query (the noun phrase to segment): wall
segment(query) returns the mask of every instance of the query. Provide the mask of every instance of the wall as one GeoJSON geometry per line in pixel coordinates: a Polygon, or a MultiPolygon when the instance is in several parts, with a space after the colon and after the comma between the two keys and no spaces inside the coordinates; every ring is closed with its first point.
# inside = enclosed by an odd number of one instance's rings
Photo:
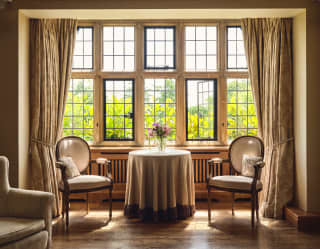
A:
{"type": "Polygon", "coordinates": [[[319,196],[320,188],[320,162],[319,158],[320,144],[320,114],[319,110],[320,90],[320,83],[319,79],[320,67],[319,59],[320,57],[320,51],[319,47],[320,41],[320,5],[319,3],[312,8],[307,9],[306,20],[307,42],[306,40],[307,54],[307,204],[307,210],[311,212],[320,212],[320,200],[319,196]]]}
{"type": "Polygon", "coordinates": [[[1,87],[0,94],[0,115],[1,119],[0,126],[0,155],[4,155],[8,157],[10,162],[9,175],[11,185],[18,186],[18,110],[18,12],[12,8],[13,9],[0,10],[0,73],[1,77],[0,82],[1,87]]]}
{"type": "Polygon", "coordinates": [[[307,83],[306,50],[306,13],[298,15],[294,18],[293,27],[293,55],[294,59],[293,63],[294,69],[294,129],[296,157],[295,160],[295,183],[296,181],[295,190],[296,194],[295,199],[296,206],[304,210],[307,210],[307,122],[306,124],[307,116],[307,83]]]}
{"type": "Polygon", "coordinates": [[[30,185],[28,179],[29,181],[29,176],[30,168],[28,156],[29,144],[30,117],[29,98],[29,33],[29,19],[25,16],[19,12],[19,32],[18,41],[19,39],[18,49],[19,53],[18,54],[18,72],[19,70],[18,78],[19,82],[18,99],[18,109],[19,107],[18,116],[18,166],[19,164],[18,173],[18,184],[20,188],[26,188],[30,185]]]}
{"type": "Polygon", "coordinates": [[[245,0],[240,1],[228,0],[223,1],[201,0],[196,1],[192,0],[184,0],[182,6],[181,1],[175,0],[164,0],[160,1],[142,0],[120,0],[116,1],[94,0],[90,1],[84,0],[71,0],[67,1],[59,0],[17,0],[4,11],[0,9],[0,70],[1,74],[0,111],[1,116],[0,129],[0,154],[4,154],[8,156],[12,165],[10,169],[10,181],[17,185],[18,169],[18,163],[17,152],[19,147],[18,134],[18,125],[19,121],[18,112],[18,22],[18,9],[103,9],[115,8],[119,9],[128,8],[140,9],[165,8],[227,8],[307,8],[306,18],[307,76],[307,118],[306,127],[307,133],[306,157],[307,167],[307,211],[320,211],[320,199],[318,195],[320,188],[320,183],[319,179],[320,171],[318,155],[320,146],[320,117],[318,109],[318,101],[320,98],[319,67],[320,50],[318,48],[320,41],[319,33],[320,27],[320,4],[315,3],[311,0],[271,0],[267,1],[245,0]]]}

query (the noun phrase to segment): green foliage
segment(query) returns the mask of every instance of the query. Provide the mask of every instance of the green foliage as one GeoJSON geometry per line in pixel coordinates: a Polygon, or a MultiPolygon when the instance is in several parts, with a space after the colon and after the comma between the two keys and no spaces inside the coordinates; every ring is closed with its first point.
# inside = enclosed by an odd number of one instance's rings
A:
{"type": "Polygon", "coordinates": [[[169,141],[174,141],[176,136],[176,106],[175,81],[170,79],[164,80],[145,80],[145,102],[144,106],[145,122],[145,137],[147,140],[147,128],[152,128],[152,124],[156,122],[160,123],[162,125],[166,124],[172,129],[168,138],[169,141]]]}
{"type": "MultiPolygon", "coordinates": [[[[63,125],[63,136],[67,136],[72,135],[81,137],[88,141],[93,141],[93,117],[94,113],[93,106],[93,80],[73,80],[70,85],[67,100],[63,125]]],[[[234,79],[228,80],[227,107],[227,130],[228,140],[230,141],[241,135],[257,135],[257,120],[250,84],[245,80],[234,79]]],[[[176,137],[176,106],[175,83],[173,80],[167,79],[164,84],[145,85],[145,136],[147,139],[147,128],[151,128],[154,122],[158,122],[162,124],[166,124],[172,129],[168,140],[174,141],[176,137]]],[[[106,139],[131,139],[133,136],[132,131],[133,125],[133,121],[128,114],[133,112],[133,100],[130,93],[132,90],[131,85],[125,85],[126,90],[124,95],[107,96],[105,123],[106,125],[106,139]]],[[[192,106],[188,108],[188,138],[191,139],[214,137],[214,121],[213,104],[209,104],[206,106],[192,106]]],[[[214,103],[211,95],[206,101],[208,103],[214,103]]]]}
{"type": "MultiPolygon", "coordinates": [[[[132,131],[133,125],[132,119],[129,114],[133,112],[132,96],[129,94],[124,94],[120,95],[111,95],[107,97],[105,109],[106,110],[105,125],[106,130],[105,137],[108,139],[132,139],[133,135],[132,131]]],[[[125,92],[127,93],[127,88],[125,92]]]]}
{"type": "Polygon", "coordinates": [[[68,136],[72,135],[81,137],[87,141],[93,141],[93,117],[94,113],[93,106],[93,80],[89,79],[73,79],[70,83],[66,104],[64,116],[63,127],[63,136],[68,136]]]}
{"type": "Polygon", "coordinates": [[[237,137],[243,135],[257,135],[257,121],[255,109],[253,101],[252,91],[249,82],[245,79],[229,79],[227,83],[228,85],[228,89],[227,98],[228,102],[227,107],[227,130],[228,140],[231,141],[237,137]]]}

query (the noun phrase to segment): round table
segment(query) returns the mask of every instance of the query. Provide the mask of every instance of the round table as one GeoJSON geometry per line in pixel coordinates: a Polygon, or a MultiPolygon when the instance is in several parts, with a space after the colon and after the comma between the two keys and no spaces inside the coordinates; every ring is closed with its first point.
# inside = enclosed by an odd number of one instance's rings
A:
{"type": "Polygon", "coordinates": [[[160,152],[151,150],[137,150],[129,153],[127,172],[127,178],[125,200],[125,207],[124,214],[129,217],[140,217],[145,220],[167,220],[184,219],[193,215],[195,211],[195,195],[193,166],[190,152],[182,150],[168,150],[164,152],[160,152]]]}

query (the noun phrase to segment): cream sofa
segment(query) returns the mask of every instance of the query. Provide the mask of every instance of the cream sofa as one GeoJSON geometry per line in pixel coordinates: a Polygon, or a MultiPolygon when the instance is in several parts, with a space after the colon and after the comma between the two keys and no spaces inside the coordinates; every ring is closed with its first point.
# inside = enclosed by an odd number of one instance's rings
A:
{"type": "Polygon", "coordinates": [[[39,249],[50,248],[51,244],[52,220],[52,215],[53,195],[50,193],[19,189],[10,187],[8,179],[9,163],[8,159],[4,156],[0,156],[0,249],[18,249],[22,248],[27,249],[39,249]]]}

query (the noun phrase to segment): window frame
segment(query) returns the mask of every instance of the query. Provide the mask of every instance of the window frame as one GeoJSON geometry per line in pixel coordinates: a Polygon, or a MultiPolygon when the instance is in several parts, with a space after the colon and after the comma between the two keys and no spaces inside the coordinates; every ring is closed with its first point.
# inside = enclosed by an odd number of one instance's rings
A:
{"type": "MultiPolygon", "coordinates": [[[[81,136],[84,140],[85,134],[85,130],[92,130],[92,134],[94,131],[94,88],[93,90],[94,83],[93,79],[81,79],[73,78],[70,80],[70,84],[72,81],[72,88],[71,92],[72,96],[72,102],[66,102],[66,106],[65,109],[67,109],[67,105],[71,105],[72,111],[72,115],[66,115],[66,111],[64,114],[64,119],[67,118],[71,118],[71,128],[64,128],[63,126],[63,130],[62,133],[64,133],[66,129],[67,130],[71,131],[73,137],[75,135],[73,130],[83,130],[82,132],[82,136],[81,136]],[[76,80],[82,80],[84,85],[84,80],[92,80],[92,90],[86,90],[84,89],[80,91],[76,91],[73,88],[73,81],[75,81],[76,80]],[[75,102],[73,101],[74,95],[75,92],[82,92],[83,94],[87,92],[91,92],[92,94],[92,103],[86,103],[84,101],[80,102],[75,102]],[[74,115],[73,112],[73,106],[79,104],[83,105],[83,111],[82,115],[74,115]],[[73,124],[74,118],[82,118],[83,120],[83,126],[80,128],[75,128],[73,124]],[[85,115],[84,112],[84,107],[86,104],[88,105],[92,105],[93,109],[93,115],[85,115]],[[92,118],[92,128],[86,128],[84,127],[84,123],[85,117],[89,117],[92,118]]],[[[69,90],[70,90],[70,86],[69,84],[68,90],[68,94],[70,93],[69,90]]],[[[84,99],[84,94],[83,96],[83,101],[84,99]]],[[[93,141],[88,141],[91,142],[93,141]]]]}
{"type": "Polygon", "coordinates": [[[144,131],[144,79],[153,78],[167,78],[176,80],[176,142],[172,146],[211,146],[228,145],[227,132],[227,78],[248,78],[248,71],[240,71],[228,70],[226,62],[227,53],[227,49],[225,45],[227,40],[227,26],[240,26],[240,20],[217,20],[213,19],[207,20],[189,20],[107,20],[87,21],[83,20],[79,22],[79,26],[93,26],[94,42],[93,47],[94,67],[92,71],[72,71],[71,78],[92,78],[94,81],[94,137],[91,145],[98,146],[109,146],[113,147],[128,146],[142,146],[146,145],[144,131]],[[217,130],[217,141],[187,141],[186,136],[185,89],[185,79],[194,78],[217,79],[217,130]],[[103,79],[135,79],[135,86],[134,93],[135,99],[133,107],[135,111],[134,118],[134,141],[104,141],[103,112],[103,79]],[[131,72],[109,72],[103,71],[103,26],[134,26],[135,30],[135,71],[131,72]],[[185,26],[216,26],[217,30],[217,71],[199,72],[189,72],[185,70],[185,26]],[[144,26],[175,26],[175,40],[176,70],[144,70],[144,26]]]}
{"type": "MultiPolygon", "coordinates": [[[[144,90],[145,88],[145,80],[154,80],[158,79],[167,80],[174,80],[175,88],[174,95],[175,93],[175,102],[169,104],[174,104],[175,106],[176,111],[177,109],[177,91],[176,84],[177,86],[176,79],[174,78],[163,78],[159,77],[157,78],[145,78],[144,81],[144,90]]],[[[175,112],[175,128],[175,132],[177,129],[177,117],[175,112]]],[[[144,104],[153,104],[155,105],[157,103],[145,103],[145,94],[144,96],[144,104]]],[[[146,129],[150,128],[152,127],[145,127],[145,123],[144,126],[144,133],[146,129]]],[[[172,143],[172,140],[167,139],[168,143],[172,143]]],[[[160,103],[166,105],[170,103],[165,102],[167,103],[160,103]]],[[[145,114],[145,107],[143,111],[145,114]]],[[[154,92],[156,92],[155,88],[153,91],[154,92]]],[[[167,92],[166,88],[165,91],[166,92],[167,92]]],[[[154,117],[157,115],[153,115],[154,117]]],[[[166,113],[165,116],[166,118],[166,113]]],[[[145,91],[143,92],[145,93],[145,91]]],[[[146,139],[145,140],[146,142],[146,139]]]]}
{"type": "MultiPolygon", "coordinates": [[[[229,68],[228,65],[228,53],[229,45],[228,40],[229,42],[228,37],[228,28],[241,28],[241,25],[227,25],[226,28],[226,69],[230,71],[248,71],[248,64],[246,68],[237,67],[233,68],[229,68]]],[[[236,57],[238,56],[236,52],[236,55],[232,55],[232,56],[236,56],[236,57]]],[[[238,40],[235,40],[237,45],[238,40]]],[[[235,41],[233,40],[232,40],[230,41],[235,41]]],[[[237,62],[237,57],[236,60],[237,62]]],[[[242,56],[241,54],[240,56],[242,56]]]]}
{"type": "Polygon", "coordinates": [[[252,99],[253,97],[252,87],[250,90],[249,88],[250,80],[247,78],[233,78],[229,77],[228,79],[227,77],[227,83],[228,85],[228,80],[235,80],[237,83],[238,85],[238,80],[240,80],[242,79],[247,81],[247,86],[246,90],[237,90],[239,89],[234,90],[230,90],[230,91],[227,89],[227,98],[229,92],[235,92],[237,95],[238,96],[239,92],[246,92],[247,98],[247,102],[243,103],[239,102],[231,103],[227,100],[227,107],[230,103],[230,105],[236,105],[238,110],[238,105],[246,104],[247,106],[246,115],[239,115],[237,110],[237,112],[236,115],[228,115],[228,109],[227,112],[227,125],[226,123],[227,133],[229,129],[230,130],[236,130],[238,134],[239,130],[246,130],[246,134],[244,135],[249,135],[249,130],[256,130],[258,134],[258,127],[256,128],[250,128],[249,125],[249,117],[258,117],[255,115],[249,114],[249,105],[254,105],[254,99],[253,102],[248,102],[248,95],[250,91],[252,94],[252,99]],[[238,124],[238,120],[237,123],[237,127],[233,128],[228,128],[228,117],[236,117],[237,119],[240,117],[246,117],[247,121],[247,126],[245,127],[239,127],[238,124]]]}
{"type": "MultiPolygon", "coordinates": [[[[104,130],[103,136],[103,140],[106,141],[134,141],[135,139],[135,110],[134,106],[135,98],[134,91],[135,93],[135,79],[131,78],[123,78],[119,79],[119,78],[114,79],[110,78],[104,78],[103,81],[103,132],[104,130]],[[108,139],[106,138],[106,134],[105,132],[107,128],[106,127],[106,119],[105,121],[106,115],[106,97],[105,92],[106,94],[105,82],[107,81],[132,81],[132,87],[133,85],[132,94],[132,111],[133,115],[132,120],[132,139],[108,139]]],[[[120,129],[126,129],[124,128],[126,127],[122,128],[120,129]]]]}
{"type": "MultiPolygon", "coordinates": [[[[95,46],[95,42],[94,27],[91,25],[83,25],[79,24],[81,25],[77,26],[77,32],[79,28],[90,29],[92,30],[92,67],[90,68],[73,68],[73,60],[72,61],[72,71],[75,70],[77,72],[89,72],[94,70],[95,66],[95,52],[94,48],[95,46]]],[[[84,57],[87,55],[82,54],[84,55],[80,55],[84,57]]],[[[78,56],[77,55],[73,55],[73,57],[74,59],[74,56],[78,56]]],[[[83,44],[85,41],[86,40],[83,40],[83,44]]],[[[76,39],[75,42],[77,41],[76,39]]],[[[84,48],[83,49],[84,51],[84,48]]]]}
{"type": "MultiPolygon", "coordinates": [[[[196,39],[196,35],[195,33],[195,38],[194,43],[195,41],[195,47],[197,41],[205,41],[206,43],[206,54],[202,55],[197,54],[196,47],[195,48],[195,54],[193,55],[195,58],[195,69],[193,70],[188,70],[186,66],[187,66],[185,62],[184,65],[184,72],[193,73],[198,73],[215,72],[219,71],[219,57],[220,51],[218,51],[219,49],[219,39],[218,24],[212,24],[208,23],[204,24],[197,25],[199,24],[195,24],[187,23],[189,24],[184,24],[184,35],[183,39],[184,43],[184,51],[185,55],[184,58],[186,61],[186,57],[191,55],[186,54],[186,48],[187,42],[192,40],[187,40],[186,37],[185,31],[186,27],[199,27],[203,26],[207,28],[212,26],[216,28],[216,40],[207,40],[209,39],[202,40],[198,40],[196,39]],[[197,70],[196,63],[197,56],[205,56],[206,58],[206,68],[207,66],[208,56],[215,56],[216,58],[216,68],[217,69],[205,71],[207,70],[197,70]],[[216,53],[215,55],[207,53],[207,42],[211,42],[209,41],[215,41],[216,43],[216,53]]],[[[196,28],[195,31],[196,33],[196,28]]]]}
{"type": "Polygon", "coordinates": [[[217,128],[218,121],[217,123],[218,115],[218,110],[217,106],[218,100],[217,102],[218,96],[218,82],[216,78],[186,78],[185,81],[185,102],[186,122],[186,141],[217,141],[218,137],[218,126],[217,128]],[[188,89],[187,85],[189,80],[202,80],[213,81],[214,85],[213,89],[214,91],[214,96],[213,100],[214,108],[214,137],[210,139],[189,139],[188,136],[188,89]]]}
{"type": "MultiPolygon", "coordinates": [[[[134,54],[132,55],[126,55],[124,51],[124,55],[120,55],[121,56],[125,57],[124,58],[124,60],[126,56],[133,56],[134,58],[134,70],[132,71],[127,70],[115,70],[114,68],[114,62],[113,64],[113,70],[108,70],[103,67],[105,67],[104,62],[104,57],[107,56],[112,56],[110,55],[105,55],[104,47],[104,43],[108,40],[104,40],[104,28],[107,27],[113,27],[113,31],[114,31],[114,27],[133,27],[135,30],[135,24],[131,23],[132,24],[120,24],[122,25],[104,24],[100,26],[102,26],[100,31],[101,33],[100,38],[101,36],[101,54],[98,55],[101,56],[100,67],[102,72],[113,73],[130,73],[135,72],[136,68],[136,46],[135,42],[136,38],[136,32],[134,29],[134,41],[133,39],[134,45],[134,54]]],[[[119,56],[114,54],[114,50],[112,55],[113,59],[113,63],[114,61],[114,57],[119,56]]],[[[113,39],[112,41],[114,46],[115,41],[116,42],[118,41],[113,39]]],[[[124,44],[127,40],[123,40],[124,44]]],[[[125,64],[122,65],[124,65],[124,69],[125,69],[125,64]]],[[[113,37],[114,39],[114,35],[113,33],[113,37]]]]}
{"type": "MultiPolygon", "coordinates": [[[[176,26],[168,26],[162,25],[164,26],[144,26],[144,66],[144,70],[176,70],[176,43],[177,45],[176,40],[177,36],[176,35],[176,26]],[[173,54],[173,67],[148,67],[147,64],[147,29],[172,29],[173,31],[173,47],[174,45],[173,54]]],[[[156,56],[156,54],[153,55],[156,56]]],[[[154,41],[156,41],[155,39],[154,41]]],[[[165,41],[167,41],[166,39],[165,41]]],[[[166,57],[166,54],[165,55],[166,57]]]]}

